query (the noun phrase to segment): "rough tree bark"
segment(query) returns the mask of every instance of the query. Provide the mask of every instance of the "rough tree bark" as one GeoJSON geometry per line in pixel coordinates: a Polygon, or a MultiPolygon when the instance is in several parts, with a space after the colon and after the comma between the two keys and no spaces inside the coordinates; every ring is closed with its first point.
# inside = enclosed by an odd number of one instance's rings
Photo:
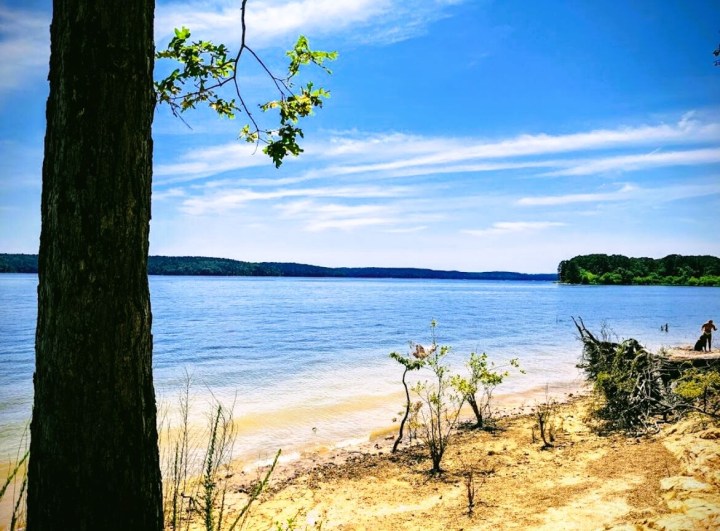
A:
{"type": "Polygon", "coordinates": [[[28,498],[28,529],[123,530],[162,530],[161,481],[158,458],[155,401],[151,368],[152,342],[147,267],[152,161],[151,126],[155,102],[152,82],[154,0],[54,0],[51,31],[50,94],[48,99],[43,182],[36,347],[35,398],[31,428],[28,498]]]}

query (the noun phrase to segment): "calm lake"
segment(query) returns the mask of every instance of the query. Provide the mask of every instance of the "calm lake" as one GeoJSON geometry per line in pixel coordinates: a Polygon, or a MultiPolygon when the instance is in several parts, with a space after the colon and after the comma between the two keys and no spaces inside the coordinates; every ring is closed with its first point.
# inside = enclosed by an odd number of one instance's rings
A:
{"type": "MultiPolygon", "coordinates": [[[[581,316],[590,330],[598,332],[604,323],[620,338],[634,337],[653,351],[665,345],[692,344],[698,338],[700,325],[711,318],[720,321],[720,288],[632,286],[564,286],[548,282],[326,279],[220,277],[150,277],[154,342],[154,378],[160,409],[171,421],[187,373],[192,379],[192,423],[204,424],[214,398],[234,407],[239,433],[235,454],[251,460],[265,460],[281,447],[286,455],[312,447],[330,446],[366,439],[370,433],[392,425],[403,404],[400,366],[387,356],[392,351],[407,352],[409,341],[430,344],[430,320],[437,320],[437,342],[454,347],[447,360],[459,370],[471,351],[485,352],[499,365],[516,356],[527,373],[510,377],[497,391],[497,396],[508,395],[530,402],[547,384],[557,395],[580,386],[583,377],[575,367],[582,349],[570,316],[581,316]],[[659,330],[667,322],[669,333],[659,330]]],[[[37,276],[5,273],[0,276],[0,461],[14,456],[31,413],[37,276]]]]}

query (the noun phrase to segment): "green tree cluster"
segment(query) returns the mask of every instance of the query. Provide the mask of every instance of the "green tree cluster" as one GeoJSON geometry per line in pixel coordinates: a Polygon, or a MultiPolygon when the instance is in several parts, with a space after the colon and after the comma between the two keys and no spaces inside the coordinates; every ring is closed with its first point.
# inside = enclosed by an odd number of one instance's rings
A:
{"type": "Polygon", "coordinates": [[[37,273],[38,269],[38,256],[35,254],[0,254],[0,273],[37,273]]]}
{"type": "Polygon", "coordinates": [[[644,257],[638,258],[627,257],[622,255],[592,254],[578,256],[561,262],[558,267],[559,282],[572,284],[607,285],[672,285],[695,286],[720,286],[720,258],[708,255],[700,256],[685,256],[673,254],[660,259],[656,259],[644,257]]]}
{"type": "Polygon", "coordinates": [[[219,258],[195,257],[150,256],[148,263],[148,274],[152,275],[225,276],[282,276],[282,271],[277,268],[263,264],[219,258]]]}

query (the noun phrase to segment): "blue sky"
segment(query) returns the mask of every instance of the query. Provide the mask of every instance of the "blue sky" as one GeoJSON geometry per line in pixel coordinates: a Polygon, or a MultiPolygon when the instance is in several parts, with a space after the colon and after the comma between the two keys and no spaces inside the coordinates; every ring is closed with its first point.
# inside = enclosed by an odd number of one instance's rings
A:
{"type": "MultiPolygon", "coordinates": [[[[720,9],[717,2],[694,0],[608,1],[357,0],[249,0],[247,42],[278,72],[284,68],[284,52],[302,32],[316,49],[338,50],[332,76],[311,72],[313,79],[333,93],[325,107],[305,124],[304,154],[276,170],[268,158],[236,138],[244,117],[228,122],[201,111],[186,116],[190,129],[163,108],[156,110],[151,254],[219,256],[251,261],[292,261],[330,266],[387,266],[488,271],[553,272],[560,260],[592,252],[661,257],[671,253],[720,255],[720,67],[714,67],[712,53],[720,40],[720,9]]],[[[41,176],[51,1],[0,1],[0,252],[38,252],[41,176]]],[[[187,25],[196,37],[222,42],[235,50],[238,42],[239,1],[157,1],[155,42],[162,48],[175,26],[187,25]]],[[[250,62],[241,65],[245,94],[258,104],[275,96],[266,80],[250,62]]]]}

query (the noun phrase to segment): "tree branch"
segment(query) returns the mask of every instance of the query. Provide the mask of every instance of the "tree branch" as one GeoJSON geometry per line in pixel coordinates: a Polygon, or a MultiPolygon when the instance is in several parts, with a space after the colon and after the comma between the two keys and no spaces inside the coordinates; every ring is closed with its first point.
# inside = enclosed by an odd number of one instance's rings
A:
{"type": "Polygon", "coordinates": [[[300,66],[313,63],[329,73],[323,62],[337,58],[337,52],[312,51],[305,36],[299,37],[294,48],[287,53],[290,58],[287,77],[280,77],[274,74],[256,52],[247,45],[246,7],[247,0],[241,2],[241,40],[239,50],[233,59],[227,60],[227,47],[207,41],[189,42],[190,32],[187,28],[177,29],[166,50],[155,53],[157,59],[172,59],[182,64],[182,69],[176,69],[167,77],[155,83],[158,104],[167,103],[175,117],[201,103],[205,103],[221,116],[234,118],[236,112],[246,113],[249,122],[240,131],[239,137],[258,146],[261,142],[267,145],[262,150],[271,157],[278,168],[287,154],[296,155],[303,151],[297,143],[297,139],[303,137],[302,129],[296,125],[299,119],[310,115],[315,107],[322,107],[323,99],[329,97],[329,92],[321,88],[314,90],[312,82],[302,87],[297,95],[292,89],[292,79],[299,71],[300,66]],[[278,109],[280,125],[277,129],[263,128],[251,111],[240,89],[239,74],[240,60],[246,49],[273,83],[278,98],[259,106],[263,112],[278,109]],[[221,92],[229,83],[233,87],[234,97],[230,100],[223,99],[221,92]],[[186,82],[191,82],[194,90],[185,90],[186,82]]]}

